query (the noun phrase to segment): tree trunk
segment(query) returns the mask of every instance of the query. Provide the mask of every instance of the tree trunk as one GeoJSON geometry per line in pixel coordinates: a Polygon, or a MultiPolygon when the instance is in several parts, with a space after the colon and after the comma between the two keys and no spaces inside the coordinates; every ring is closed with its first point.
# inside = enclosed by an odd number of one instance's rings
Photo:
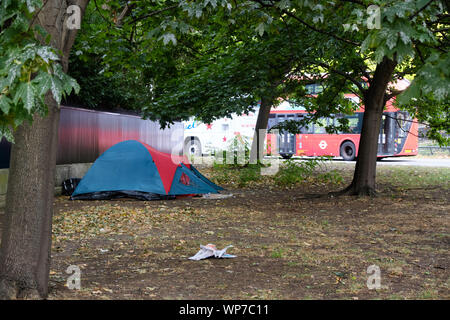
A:
{"type": "Polygon", "coordinates": [[[5,230],[2,235],[2,241],[0,251],[0,290],[0,295],[6,289],[10,298],[28,296],[34,297],[37,293],[44,298],[47,294],[51,240],[51,230],[57,139],[57,129],[59,117],[59,108],[51,97],[47,94],[46,101],[49,110],[48,115],[45,119],[35,115],[32,125],[26,124],[17,129],[14,135],[15,141],[12,147],[10,168],[5,210],[6,216],[5,230]]]}
{"type": "MultiPolygon", "coordinates": [[[[36,114],[33,118],[33,124],[26,123],[20,126],[14,133],[15,142],[12,147],[5,211],[6,219],[4,227],[0,249],[0,298],[5,299],[47,297],[51,252],[51,238],[56,158],[58,141],[59,107],[49,91],[45,97],[45,101],[48,107],[48,115],[43,118],[36,114]]],[[[51,36],[51,45],[62,53],[61,63],[67,72],[69,53],[75,39],[77,29],[69,30],[65,22],[67,17],[66,8],[71,5],[79,5],[82,16],[89,0],[48,0],[40,12],[37,21],[51,36]]]]}
{"type": "Polygon", "coordinates": [[[266,130],[268,125],[268,121],[272,104],[273,104],[273,100],[269,98],[263,98],[262,97],[254,133],[250,155],[250,163],[256,163],[259,161],[261,161],[264,154],[264,143],[266,135],[266,130]]]}
{"type": "Polygon", "coordinates": [[[376,172],[378,141],[382,116],[385,103],[385,93],[395,67],[397,63],[385,57],[382,62],[377,65],[371,84],[364,97],[364,105],[365,109],[362,128],[361,137],[358,150],[358,156],[355,168],[353,182],[342,192],[346,194],[357,195],[375,195],[376,191],[375,183],[376,179],[376,172]]]}

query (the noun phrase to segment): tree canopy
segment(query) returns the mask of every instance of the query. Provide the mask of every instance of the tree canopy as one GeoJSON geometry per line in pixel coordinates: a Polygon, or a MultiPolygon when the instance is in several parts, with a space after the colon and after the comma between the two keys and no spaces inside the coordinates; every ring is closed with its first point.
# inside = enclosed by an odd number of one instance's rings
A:
{"type": "Polygon", "coordinates": [[[91,3],[83,27],[72,54],[75,67],[71,74],[81,82],[86,81],[85,90],[82,100],[93,106],[98,104],[95,96],[105,94],[105,98],[119,94],[118,101],[126,108],[143,110],[145,116],[167,123],[194,115],[208,121],[235,113],[249,112],[264,95],[269,94],[284,97],[316,112],[317,117],[341,112],[348,113],[357,107],[344,99],[344,94],[352,92],[363,98],[371,84],[377,65],[387,58],[395,63],[390,82],[406,77],[414,81],[404,93],[388,86],[385,100],[398,96],[397,103],[433,128],[429,134],[443,143],[448,142],[437,133],[446,129],[449,91],[448,10],[444,1],[426,1],[414,0],[398,2],[370,1],[279,1],[257,0],[227,2],[206,0],[192,2],[174,1],[154,2],[144,8],[138,0],[125,6],[120,2],[108,1],[91,3]],[[324,90],[313,98],[305,93],[304,83],[320,81],[324,90]],[[84,65],[90,65],[88,70],[96,73],[80,73],[84,65]]]}
{"type": "Polygon", "coordinates": [[[61,56],[50,43],[51,39],[48,33],[36,22],[38,13],[43,4],[41,0],[20,0],[16,1],[1,1],[0,15],[0,135],[4,135],[11,140],[13,131],[26,120],[32,121],[33,114],[37,113],[44,116],[47,111],[44,99],[46,93],[50,90],[56,101],[60,103],[64,95],[70,94],[73,90],[78,93],[79,87],[76,81],[65,73],[61,64],[61,56]]]}

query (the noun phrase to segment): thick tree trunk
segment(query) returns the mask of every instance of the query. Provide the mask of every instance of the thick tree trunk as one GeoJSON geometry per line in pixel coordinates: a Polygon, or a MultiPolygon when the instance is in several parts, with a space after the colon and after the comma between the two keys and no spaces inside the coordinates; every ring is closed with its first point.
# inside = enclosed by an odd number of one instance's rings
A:
{"type": "Polygon", "coordinates": [[[396,63],[389,59],[385,58],[377,67],[370,86],[364,97],[364,103],[365,109],[362,129],[358,152],[358,156],[354,173],[354,177],[350,186],[343,191],[344,194],[358,195],[375,195],[376,191],[376,172],[378,141],[383,110],[385,105],[385,93],[395,67],[396,63]]]}
{"type": "Polygon", "coordinates": [[[59,118],[59,109],[54,99],[47,95],[46,101],[49,111],[48,116],[44,118],[35,115],[32,125],[26,124],[17,129],[14,135],[15,142],[12,147],[8,186],[5,211],[6,215],[5,230],[2,235],[2,241],[0,251],[0,294],[4,294],[1,289],[6,290],[10,298],[36,295],[35,289],[44,298],[47,294],[51,240],[51,228],[53,201],[57,140],[57,129],[59,118]]]}
{"type": "MultiPolygon", "coordinates": [[[[51,252],[51,239],[55,170],[58,139],[59,107],[49,91],[46,96],[45,101],[48,107],[48,114],[44,119],[36,114],[33,118],[33,124],[26,123],[19,127],[14,134],[15,142],[12,147],[5,212],[6,221],[2,235],[0,250],[0,299],[47,297],[51,252]]],[[[37,23],[44,27],[51,36],[51,45],[62,53],[61,63],[67,72],[69,53],[77,33],[76,29],[69,30],[65,22],[67,17],[67,7],[71,5],[78,5],[83,15],[89,0],[48,0],[38,15],[37,23]]]]}
{"type": "Polygon", "coordinates": [[[250,163],[256,163],[261,160],[264,155],[264,142],[266,135],[266,131],[268,124],[269,117],[272,104],[273,104],[273,100],[269,98],[262,98],[261,101],[253,138],[250,155],[250,163]]]}

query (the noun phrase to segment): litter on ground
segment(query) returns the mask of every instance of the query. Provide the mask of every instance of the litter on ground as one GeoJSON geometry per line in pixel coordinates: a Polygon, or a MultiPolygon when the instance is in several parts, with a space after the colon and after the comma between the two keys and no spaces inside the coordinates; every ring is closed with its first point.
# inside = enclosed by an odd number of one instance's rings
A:
{"type": "Polygon", "coordinates": [[[233,194],[222,194],[216,193],[218,194],[206,193],[208,194],[204,194],[199,197],[195,197],[194,199],[224,199],[228,198],[233,197],[233,194]]]}
{"type": "Polygon", "coordinates": [[[226,253],[226,250],[234,246],[230,245],[221,250],[217,250],[216,246],[213,244],[207,244],[206,246],[200,245],[200,251],[199,251],[193,256],[188,259],[192,260],[196,260],[196,261],[209,258],[211,257],[220,258],[233,258],[237,257],[235,255],[231,255],[226,253]]]}

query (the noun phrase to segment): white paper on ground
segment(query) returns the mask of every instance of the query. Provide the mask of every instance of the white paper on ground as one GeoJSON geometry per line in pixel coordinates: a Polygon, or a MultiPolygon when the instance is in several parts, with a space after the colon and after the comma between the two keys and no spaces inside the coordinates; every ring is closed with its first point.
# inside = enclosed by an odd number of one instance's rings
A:
{"type": "Polygon", "coordinates": [[[233,197],[233,194],[215,194],[207,193],[209,194],[204,194],[200,197],[194,198],[197,199],[224,199],[228,198],[233,197]]]}
{"type": "Polygon", "coordinates": [[[230,245],[221,250],[217,250],[216,246],[212,244],[205,245],[207,246],[200,245],[200,251],[199,251],[193,256],[188,259],[192,260],[196,260],[196,261],[212,257],[219,258],[234,258],[237,256],[228,254],[227,255],[226,250],[234,246],[230,245]]]}

